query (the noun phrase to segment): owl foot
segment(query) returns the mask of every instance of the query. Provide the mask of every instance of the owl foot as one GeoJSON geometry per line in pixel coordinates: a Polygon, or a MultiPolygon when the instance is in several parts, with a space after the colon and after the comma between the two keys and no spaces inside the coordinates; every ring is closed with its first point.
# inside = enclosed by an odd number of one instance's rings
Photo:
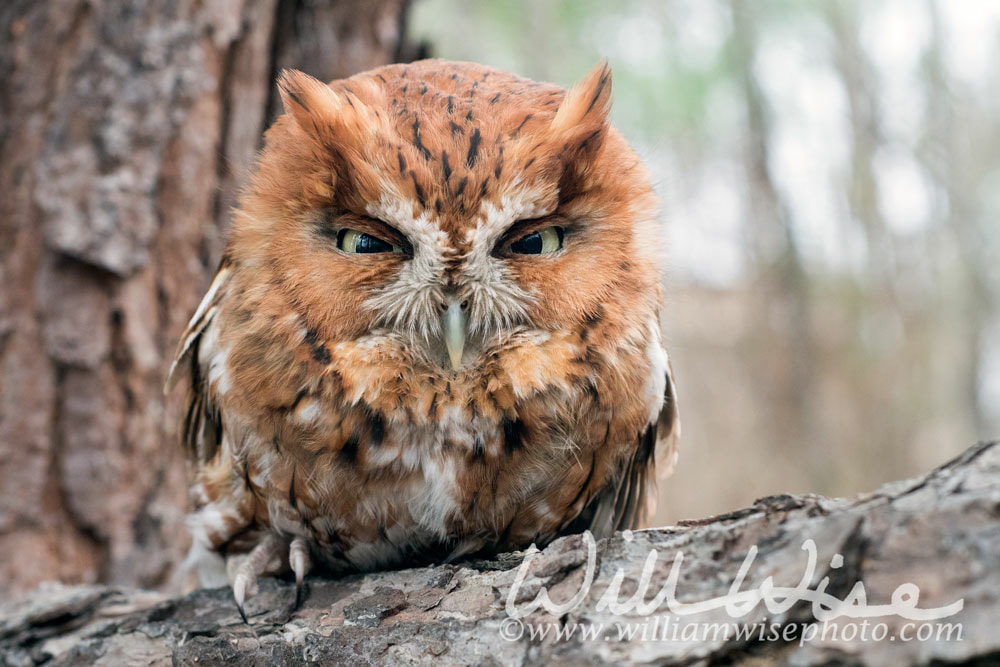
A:
{"type": "Polygon", "coordinates": [[[296,583],[296,595],[293,610],[294,611],[300,608],[304,598],[304,578],[311,568],[308,545],[304,538],[297,536],[292,541],[290,545],[288,554],[289,564],[295,575],[296,583]]]}
{"type": "Polygon", "coordinates": [[[244,622],[249,623],[244,608],[245,600],[258,592],[257,579],[262,574],[280,571],[285,553],[285,542],[275,535],[268,535],[246,556],[237,565],[232,579],[233,595],[240,615],[244,622]]]}

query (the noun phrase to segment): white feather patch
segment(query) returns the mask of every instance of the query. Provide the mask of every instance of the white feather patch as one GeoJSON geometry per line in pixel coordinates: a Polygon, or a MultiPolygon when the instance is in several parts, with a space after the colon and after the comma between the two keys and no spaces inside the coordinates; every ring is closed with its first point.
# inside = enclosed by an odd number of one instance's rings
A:
{"type": "Polygon", "coordinates": [[[649,336],[647,346],[647,355],[650,366],[650,372],[645,392],[645,399],[649,412],[649,424],[656,424],[663,405],[668,372],[668,359],[662,344],[659,322],[654,319],[649,322],[649,336]]]}

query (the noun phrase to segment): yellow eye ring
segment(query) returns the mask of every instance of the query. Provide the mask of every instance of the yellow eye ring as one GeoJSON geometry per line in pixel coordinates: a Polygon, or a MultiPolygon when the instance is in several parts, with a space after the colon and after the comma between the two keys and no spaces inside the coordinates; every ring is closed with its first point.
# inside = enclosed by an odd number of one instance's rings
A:
{"type": "Polygon", "coordinates": [[[562,227],[556,226],[550,226],[528,234],[508,244],[504,249],[507,253],[532,255],[549,254],[563,248],[564,231],[562,227]]]}
{"type": "Polygon", "coordinates": [[[349,254],[365,254],[388,253],[403,254],[402,246],[395,245],[371,235],[355,229],[345,228],[339,231],[337,237],[337,249],[349,254]]]}

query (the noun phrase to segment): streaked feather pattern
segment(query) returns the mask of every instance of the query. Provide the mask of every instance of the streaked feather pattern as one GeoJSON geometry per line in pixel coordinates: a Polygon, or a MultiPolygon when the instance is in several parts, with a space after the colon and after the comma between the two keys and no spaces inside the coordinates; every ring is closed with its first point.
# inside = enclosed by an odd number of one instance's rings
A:
{"type": "Polygon", "coordinates": [[[258,575],[292,568],[299,578],[315,563],[335,570],[375,568],[520,548],[588,528],[599,536],[644,524],[655,496],[655,469],[672,467],[678,431],[675,387],[660,337],[660,235],[649,178],[638,159],[607,121],[612,80],[603,63],[570,92],[471,63],[423,62],[385,67],[326,85],[298,72],[285,73],[279,85],[286,113],[273,124],[234,222],[224,261],[182,340],[167,385],[184,381],[188,390],[182,436],[196,466],[190,524],[198,553],[224,557],[240,608],[258,575]],[[558,226],[560,247],[546,256],[511,255],[510,242],[548,225],[558,226]],[[367,234],[406,251],[357,256],[337,247],[343,228],[367,234]],[[446,348],[441,314],[461,303],[463,347],[456,362],[446,348]]]}

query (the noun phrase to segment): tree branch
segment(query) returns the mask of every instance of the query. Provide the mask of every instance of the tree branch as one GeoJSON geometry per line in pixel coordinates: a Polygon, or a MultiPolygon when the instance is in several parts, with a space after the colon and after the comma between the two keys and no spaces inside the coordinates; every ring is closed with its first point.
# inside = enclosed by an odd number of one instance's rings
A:
{"type": "MultiPolygon", "coordinates": [[[[228,589],[202,590],[175,599],[144,591],[103,586],[41,587],[26,600],[0,607],[0,661],[4,664],[77,664],[101,659],[107,663],[182,664],[229,662],[271,664],[306,660],[340,664],[390,663],[505,664],[655,662],[659,664],[700,664],[704,662],[916,664],[1000,660],[1000,635],[995,631],[1000,591],[1000,443],[972,446],[965,454],[920,478],[888,484],[877,491],[846,500],[807,495],[779,495],[758,500],[753,506],[720,516],[611,538],[597,544],[593,587],[580,605],[565,613],[549,614],[543,607],[515,624],[504,608],[524,554],[510,554],[484,561],[313,580],[304,608],[292,613],[294,583],[264,579],[260,593],[248,602],[249,625],[241,622],[228,589]],[[809,591],[823,591],[842,600],[862,581],[868,606],[889,604],[901,583],[919,586],[918,609],[946,607],[962,599],[963,609],[940,623],[961,624],[961,635],[935,636],[928,641],[901,641],[906,623],[914,635],[923,624],[895,616],[835,620],[839,633],[802,642],[803,626],[814,621],[811,601],[799,601],[782,613],[760,604],[735,620],[721,608],[694,615],[671,614],[666,601],[649,617],[634,611],[618,616],[601,604],[619,568],[625,575],[616,599],[625,602],[638,590],[641,574],[651,549],[658,551],[647,601],[664,587],[679,551],[683,554],[674,591],[681,604],[726,596],[753,546],[757,551],[739,591],[754,591],[770,576],[776,586],[796,587],[807,568],[806,539],[815,543],[816,566],[807,583],[809,591]],[[756,628],[751,637],[686,635],[688,624],[736,622],[756,628]],[[869,640],[848,637],[848,624],[858,625],[868,623],[869,640]],[[876,623],[885,623],[886,641],[872,641],[871,633],[876,623]],[[581,627],[599,628],[600,639],[584,639],[581,627]],[[529,639],[528,627],[548,630],[545,639],[529,639]],[[625,623],[637,629],[634,637],[618,638],[625,623]],[[501,637],[521,627],[525,634],[513,641],[501,637]],[[782,640],[767,641],[773,625],[782,640]],[[574,636],[556,639],[557,629],[574,636]]],[[[568,600],[585,585],[589,542],[581,535],[558,540],[533,558],[514,602],[523,609],[543,586],[555,602],[568,600]]]]}

